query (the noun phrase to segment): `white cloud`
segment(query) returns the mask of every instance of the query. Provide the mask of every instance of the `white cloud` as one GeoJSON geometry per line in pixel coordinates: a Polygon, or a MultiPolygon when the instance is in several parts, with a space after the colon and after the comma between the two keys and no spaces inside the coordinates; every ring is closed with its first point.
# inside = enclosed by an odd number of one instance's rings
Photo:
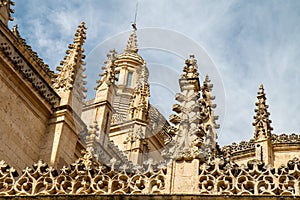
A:
{"type": "MultiPolygon", "coordinates": [[[[185,1],[157,0],[139,0],[138,27],[157,27],[177,31],[194,40],[206,50],[220,72],[226,95],[226,117],[223,129],[219,132],[221,144],[247,139],[253,137],[252,119],[256,94],[260,83],[264,83],[270,107],[271,117],[275,132],[300,132],[298,109],[300,105],[299,99],[300,77],[299,65],[300,61],[300,27],[299,23],[300,17],[300,1],[294,1],[203,1],[189,0],[185,1]]],[[[134,18],[135,1],[124,1],[120,0],[108,1],[98,1],[94,0],[82,2],[74,0],[70,1],[46,1],[28,0],[16,2],[16,12],[14,16],[19,24],[21,34],[25,37],[37,52],[53,67],[63,58],[67,44],[72,42],[76,26],[82,21],[86,21],[88,28],[87,41],[85,47],[88,54],[99,44],[111,36],[130,29],[130,23],[134,18]]],[[[87,68],[94,70],[99,69],[108,49],[104,49],[100,52],[98,63],[87,64],[87,68]]],[[[181,60],[172,60],[168,58],[163,64],[170,66],[176,65],[180,69],[184,64],[181,60]]],[[[121,50],[126,41],[118,41],[114,44],[121,50]]],[[[213,91],[216,98],[220,97],[220,91],[213,91]]],[[[171,110],[172,101],[167,109],[171,110]]],[[[176,79],[173,84],[178,84],[176,79]]],[[[104,48],[116,48],[114,46],[104,48]]],[[[197,58],[200,62],[203,58],[197,58]]]]}

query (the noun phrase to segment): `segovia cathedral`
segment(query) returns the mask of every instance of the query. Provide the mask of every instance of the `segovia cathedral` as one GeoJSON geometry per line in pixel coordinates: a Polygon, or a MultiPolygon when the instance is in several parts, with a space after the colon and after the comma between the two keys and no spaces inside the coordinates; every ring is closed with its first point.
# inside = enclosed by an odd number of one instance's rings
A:
{"type": "Polygon", "coordinates": [[[149,101],[150,94],[149,75],[146,62],[139,53],[137,42],[137,31],[135,25],[130,35],[126,47],[121,53],[111,50],[103,68],[103,72],[95,84],[96,95],[90,100],[85,100],[84,50],[83,46],[86,39],[86,23],[81,23],[76,30],[73,43],[69,45],[65,57],[55,73],[22,38],[16,26],[9,30],[8,23],[11,18],[13,0],[0,0],[0,174],[0,199],[130,199],[202,199],[206,200],[237,199],[291,199],[300,198],[300,136],[295,134],[287,135],[277,135],[273,133],[263,85],[259,86],[253,124],[254,128],[253,138],[249,141],[220,147],[217,143],[218,119],[214,112],[215,105],[212,93],[213,85],[208,77],[199,77],[196,57],[192,55],[182,64],[183,70],[179,80],[180,92],[174,97],[178,103],[172,106],[174,113],[168,121],[149,101]]]}

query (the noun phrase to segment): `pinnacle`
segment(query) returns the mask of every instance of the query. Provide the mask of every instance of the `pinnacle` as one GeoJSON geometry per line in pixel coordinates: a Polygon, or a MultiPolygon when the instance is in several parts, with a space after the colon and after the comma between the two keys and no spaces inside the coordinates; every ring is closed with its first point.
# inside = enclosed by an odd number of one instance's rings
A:
{"type": "Polygon", "coordinates": [[[255,127],[255,131],[254,135],[256,139],[263,139],[270,138],[271,136],[271,132],[273,129],[271,126],[271,121],[269,118],[270,113],[267,110],[268,106],[269,107],[266,103],[266,94],[265,96],[263,85],[261,84],[259,88],[259,91],[257,97],[258,100],[255,105],[256,105],[257,108],[255,110],[256,115],[254,117],[254,121],[253,126],[255,127]]]}
{"type": "Polygon", "coordinates": [[[207,76],[206,74],[205,79],[203,82],[203,86],[201,87],[202,89],[202,91],[206,91],[206,89],[208,93],[209,92],[212,90],[213,86],[213,84],[209,83],[212,81],[210,80],[208,74],[207,76]]]}
{"type": "Polygon", "coordinates": [[[189,54],[189,59],[186,60],[185,63],[190,66],[191,65],[196,65],[197,61],[195,58],[195,57],[192,53],[190,56],[189,54]]]}
{"type": "Polygon", "coordinates": [[[207,74],[205,77],[205,81],[203,82],[210,82],[209,76],[207,74]]]}
{"type": "Polygon", "coordinates": [[[138,51],[137,43],[137,39],[136,30],[134,29],[130,35],[130,36],[127,43],[125,50],[125,52],[132,53],[137,53],[138,51]]]}
{"type": "Polygon", "coordinates": [[[184,74],[183,72],[182,78],[198,78],[199,76],[197,62],[197,60],[196,60],[194,55],[193,54],[189,56],[189,59],[185,60],[185,65],[183,69],[184,74]]]}
{"type": "Polygon", "coordinates": [[[83,45],[84,41],[85,43],[86,35],[86,31],[87,27],[85,26],[85,22],[83,22],[78,26],[78,30],[77,28],[74,39],[74,45],[78,45],[79,46],[83,45]]]}
{"type": "Polygon", "coordinates": [[[264,87],[262,83],[259,88],[259,92],[257,93],[263,94],[264,92],[264,87]]]}
{"type": "Polygon", "coordinates": [[[266,94],[265,96],[264,87],[262,83],[259,88],[259,90],[257,94],[258,94],[257,97],[259,100],[261,98],[266,99],[266,94]]]}
{"type": "Polygon", "coordinates": [[[75,82],[75,78],[80,83],[83,93],[86,89],[82,86],[86,83],[83,80],[84,77],[83,72],[86,69],[83,67],[86,63],[82,60],[86,57],[83,53],[84,51],[83,47],[82,47],[85,41],[86,37],[86,29],[85,24],[83,21],[78,27],[75,34],[73,44],[69,44],[68,48],[69,48],[66,52],[67,55],[61,63],[61,66],[56,69],[61,72],[60,73],[56,75],[56,79],[54,81],[54,88],[58,90],[67,90],[72,88],[75,82]]]}
{"type": "Polygon", "coordinates": [[[106,64],[103,68],[102,66],[103,72],[104,73],[98,75],[101,76],[101,79],[96,81],[98,83],[96,87],[95,88],[96,90],[101,86],[103,82],[106,82],[107,85],[111,85],[112,84],[117,80],[116,75],[114,63],[116,59],[117,55],[117,53],[115,49],[111,49],[107,55],[107,60],[103,63],[106,64]]]}

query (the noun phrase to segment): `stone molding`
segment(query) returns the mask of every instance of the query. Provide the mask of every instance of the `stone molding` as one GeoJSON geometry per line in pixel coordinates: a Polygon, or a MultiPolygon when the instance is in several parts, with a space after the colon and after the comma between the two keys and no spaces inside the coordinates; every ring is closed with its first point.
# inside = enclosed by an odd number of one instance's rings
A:
{"type": "Polygon", "coordinates": [[[49,78],[53,78],[54,74],[54,73],[47,64],[44,63],[43,59],[42,59],[38,56],[37,52],[33,51],[32,47],[27,44],[25,39],[22,38],[18,30],[18,26],[17,25],[13,27],[11,31],[17,39],[18,43],[22,45],[27,51],[31,58],[37,63],[41,70],[42,70],[46,73],[49,78]]]}
{"type": "Polygon", "coordinates": [[[13,65],[14,69],[21,74],[25,79],[31,83],[33,87],[47,102],[53,106],[55,106],[59,104],[60,98],[56,92],[53,89],[41,76],[28,62],[10,42],[1,32],[0,35],[0,50],[13,65]]]}

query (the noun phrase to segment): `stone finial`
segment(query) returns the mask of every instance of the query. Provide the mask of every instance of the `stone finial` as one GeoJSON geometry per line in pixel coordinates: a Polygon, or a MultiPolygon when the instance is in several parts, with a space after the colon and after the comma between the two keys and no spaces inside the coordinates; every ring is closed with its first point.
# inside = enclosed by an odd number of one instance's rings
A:
{"type": "Polygon", "coordinates": [[[150,91],[150,87],[148,81],[148,70],[146,66],[147,65],[142,65],[138,70],[138,78],[136,86],[131,96],[130,103],[129,112],[128,110],[129,115],[129,119],[139,119],[144,121],[148,121],[149,119],[149,111],[150,107],[149,103],[150,91]]]}
{"type": "Polygon", "coordinates": [[[8,21],[12,21],[14,19],[11,16],[12,13],[14,13],[14,10],[10,8],[12,7],[10,6],[14,6],[15,4],[15,2],[10,0],[0,0],[0,19],[4,24],[8,25],[8,21]]]}
{"type": "Polygon", "coordinates": [[[269,106],[266,103],[266,96],[264,92],[264,88],[262,84],[261,83],[257,97],[258,100],[257,101],[255,105],[258,107],[255,110],[256,115],[254,116],[254,120],[253,125],[255,128],[254,134],[255,140],[266,139],[272,138],[271,137],[271,132],[273,129],[271,126],[271,122],[272,122],[269,118],[270,114],[267,110],[269,106]]]}
{"type": "Polygon", "coordinates": [[[115,62],[117,55],[117,51],[116,53],[115,49],[113,49],[109,51],[109,54],[107,54],[107,58],[109,58],[103,63],[107,65],[101,68],[104,70],[102,74],[98,75],[101,76],[101,80],[97,80],[97,84],[98,84],[95,89],[97,90],[104,82],[109,86],[113,84],[114,84],[117,79],[116,77],[115,66],[114,62],[115,62]]]}
{"type": "Polygon", "coordinates": [[[127,43],[125,50],[125,52],[130,53],[137,53],[138,51],[137,43],[137,39],[136,30],[134,29],[130,35],[130,36],[127,43]]]}
{"type": "Polygon", "coordinates": [[[64,61],[61,61],[61,66],[56,69],[60,72],[54,76],[53,85],[54,89],[58,92],[65,91],[70,91],[76,86],[79,93],[82,98],[84,98],[86,89],[83,85],[87,84],[82,79],[86,77],[83,74],[85,62],[82,60],[85,58],[83,46],[86,38],[86,27],[83,21],[78,27],[77,31],[76,31],[73,44],[69,44],[69,50],[66,51],[67,56],[65,56],[64,61]]]}
{"type": "Polygon", "coordinates": [[[185,61],[185,65],[183,69],[183,73],[184,72],[182,76],[180,77],[189,79],[192,78],[199,78],[198,68],[197,64],[197,60],[196,60],[194,55],[190,55],[189,59],[188,59],[185,61]]]}

